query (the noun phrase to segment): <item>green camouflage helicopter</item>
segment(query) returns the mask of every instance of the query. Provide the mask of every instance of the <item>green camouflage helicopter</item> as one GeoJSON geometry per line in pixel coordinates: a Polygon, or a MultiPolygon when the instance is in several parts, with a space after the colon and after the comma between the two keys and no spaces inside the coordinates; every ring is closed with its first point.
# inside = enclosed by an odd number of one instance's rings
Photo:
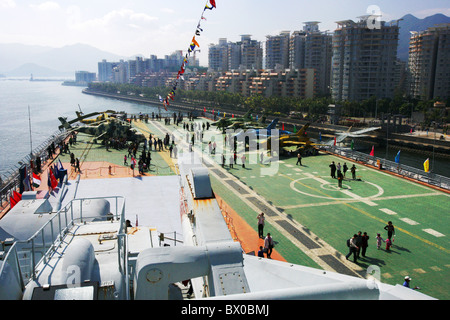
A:
{"type": "Polygon", "coordinates": [[[67,120],[67,118],[62,117],[58,117],[61,123],[59,127],[60,129],[64,128],[68,131],[75,131],[91,135],[100,140],[107,141],[112,138],[113,139],[120,139],[124,138],[128,141],[139,143],[145,141],[145,136],[131,125],[130,123],[114,118],[109,118],[102,121],[97,122],[93,125],[89,125],[85,124],[78,126],[72,126],[67,120]]]}

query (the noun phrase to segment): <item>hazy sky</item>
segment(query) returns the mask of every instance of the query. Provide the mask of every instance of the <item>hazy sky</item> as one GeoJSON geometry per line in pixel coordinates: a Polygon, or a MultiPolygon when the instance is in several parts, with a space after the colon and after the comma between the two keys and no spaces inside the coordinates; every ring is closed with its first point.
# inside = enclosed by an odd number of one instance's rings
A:
{"type": "MultiPolygon", "coordinates": [[[[57,47],[78,43],[84,43],[115,54],[126,56],[141,54],[147,57],[152,53],[162,58],[176,50],[187,50],[207,0],[201,0],[12,0],[0,0],[0,43],[18,43],[57,47]]],[[[251,34],[253,39],[264,41],[266,35],[275,35],[284,30],[289,31],[301,30],[304,21],[321,21],[320,29],[333,31],[336,26],[335,21],[351,19],[356,20],[358,16],[367,15],[369,6],[377,6],[382,11],[382,19],[387,21],[400,18],[409,12],[420,19],[439,12],[450,16],[450,0],[339,0],[216,0],[217,9],[206,11],[201,25],[204,30],[200,37],[196,37],[202,51],[199,55],[203,64],[207,64],[207,48],[210,43],[218,43],[218,38],[225,38],[234,42],[240,40],[240,34],[251,34]]]]}

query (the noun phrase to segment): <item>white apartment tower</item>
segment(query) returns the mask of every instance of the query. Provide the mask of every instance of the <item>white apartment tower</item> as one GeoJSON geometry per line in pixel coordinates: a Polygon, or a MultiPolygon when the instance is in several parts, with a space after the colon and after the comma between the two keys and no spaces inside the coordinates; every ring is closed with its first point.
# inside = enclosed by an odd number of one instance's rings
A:
{"type": "Polygon", "coordinates": [[[425,31],[421,32],[411,32],[408,66],[409,72],[409,93],[413,98],[428,100],[436,98],[447,99],[450,97],[450,24],[444,24],[429,28],[425,31]]]}
{"type": "Polygon", "coordinates": [[[210,44],[209,49],[208,55],[208,59],[209,69],[213,71],[221,71],[223,72],[228,70],[229,66],[229,62],[228,53],[229,55],[227,39],[225,38],[219,38],[219,44],[215,45],[216,44],[210,44]]]}
{"type": "Polygon", "coordinates": [[[248,69],[252,70],[253,69],[258,69],[256,70],[262,69],[263,50],[259,41],[251,39],[251,35],[241,35],[241,40],[240,44],[241,56],[240,68],[245,70],[248,69]]]}
{"type": "Polygon", "coordinates": [[[332,96],[336,101],[359,101],[367,99],[373,96],[377,98],[393,98],[398,79],[399,65],[397,61],[397,50],[399,34],[398,20],[388,25],[385,21],[380,21],[379,26],[373,27],[370,23],[369,16],[362,16],[359,22],[348,20],[337,22],[338,26],[334,33],[332,40],[333,51],[332,64],[332,78],[331,82],[332,96]]]}
{"type": "Polygon", "coordinates": [[[317,92],[323,94],[327,94],[330,92],[331,74],[332,42],[332,35],[327,32],[320,32],[318,25],[321,22],[313,21],[311,22],[304,22],[303,31],[296,31],[291,35],[290,42],[290,69],[297,69],[309,68],[317,70],[316,71],[317,92]]]}
{"type": "Polygon", "coordinates": [[[266,59],[266,69],[273,69],[271,70],[279,69],[283,70],[289,68],[289,57],[290,35],[290,31],[283,31],[278,35],[274,36],[266,35],[266,51],[265,55],[266,59]]]}
{"type": "Polygon", "coordinates": [[[220,71],[222,72],[241,69],[241,70],[252,69],[262,69],[262,63],[263,53],[260,41],[251,40],[251,35],[241,35],[241,41],[236,43],[228,42],[226,38],[219,39],[219,44],[211,44],[209,47],[208,60],[209,58],[209,69],[212,71],[220,71]]]}

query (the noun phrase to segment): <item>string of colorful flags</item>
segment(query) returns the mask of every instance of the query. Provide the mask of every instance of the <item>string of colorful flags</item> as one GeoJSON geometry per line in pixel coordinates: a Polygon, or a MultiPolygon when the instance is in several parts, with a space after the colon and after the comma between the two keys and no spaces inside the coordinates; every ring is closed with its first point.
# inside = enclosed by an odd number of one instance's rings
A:
{"type": "Polygon", "coordinates": [[[204,16],[206,10],[211,10],[216,8],[216,4],[215,0],[207,0],[200,19],[197,25],[195,32],[181,66],[176,78],[172,86],[172,89],[169,93],[164,100],[160,95],[159,98],[161,102],[162,102],[166,111],[167,111],[167,107],[170,103],[170,100],[174,100],[176,91],[178,84],[179,78],[183,79],[183,75],[185,71],[186,67],[189,62],[189,58],[192,52],[194,52],[196,47],[200,47],[199,43],[197,42],[196,37],[200,36],[203,31],[201,24],[206,19],[204,16]]]}

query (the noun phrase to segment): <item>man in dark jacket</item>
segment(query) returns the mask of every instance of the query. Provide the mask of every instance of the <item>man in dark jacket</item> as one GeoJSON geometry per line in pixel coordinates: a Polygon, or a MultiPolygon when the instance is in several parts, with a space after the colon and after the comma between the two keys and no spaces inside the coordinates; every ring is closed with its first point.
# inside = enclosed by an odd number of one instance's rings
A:
{"type": "Polygon", "coordinates": [[[357,257],[360,258],[360,253],[362,242],[362,236],[361,231],[358,231],[357,236],[355,240],[355,243],[358,248],[357,249],[357,257]]]}
{"type": "Polygon", "coordinates": [[[362,248],[361,250],[361,254],[364,258],[366,256],[365,253],[366,255],[366,250],[368,246],[369,235],[368,237],[367,232],[364,232],[362,237],[361,248],[362,248]]]}
{"type": "Polygon", "coordinates": [[[333,160],[332,162],[329,166],[331,170],[331,174],[330,172],[332,178],[336,178],[335,174],[336,172],[336,166],[333,160]]]}
{"type": "Polygon", "coordinates": [[[347,261],[351,254],[353,254],[353,259],[354,263],[357,263],[357,251],[359,248],[356,244],[356,240],[357,236],[355,233],[353,237],[349,239],[348,244],[349,248],[349,252],[346,256],[347,261]]]}

